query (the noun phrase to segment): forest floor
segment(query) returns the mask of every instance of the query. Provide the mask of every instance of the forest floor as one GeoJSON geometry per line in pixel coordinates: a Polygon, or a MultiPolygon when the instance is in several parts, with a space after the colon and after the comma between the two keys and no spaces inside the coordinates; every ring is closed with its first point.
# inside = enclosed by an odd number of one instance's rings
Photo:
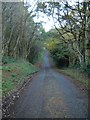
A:
{"type": "MultiPolygon", "coordinates": [[[[54,68],[53,65],[53,64],[49,59],[48,53],[45,53],[43,61],[41,68],[41,70],[33,77],[31,82],[22,90],[18,98],[18,99],[15,100],[13,104],[10,108],[9,111],[6,111],[7,116],[6,117],[13,118],[87,118],[88,116],[88,95],[84,92],[75,84],[67,77],[65,76],[54,68]]],[[[3,114],[4,117],[6,116],[3,114]]]]}

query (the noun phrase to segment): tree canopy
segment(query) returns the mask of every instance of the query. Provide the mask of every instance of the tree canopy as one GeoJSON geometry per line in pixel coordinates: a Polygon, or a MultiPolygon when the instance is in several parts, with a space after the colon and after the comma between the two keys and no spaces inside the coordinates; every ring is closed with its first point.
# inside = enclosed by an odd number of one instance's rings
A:
{"type": "MultiPolygon", "coordinates": [[[[88,33],[90,32],[89,28],[90,20],[90,1],[86,2],[82,2],[80,3],[79,1],[73,5],[71,6],[68,1],[62,1],[58,2],[47,2],[39,3],[37,9],[39,11],[44,13],[48,16],[52,16],[55,28],[57,30],[59,38],[59,41],[62,41],[63,45],[62,44],[61,46],[63,46],[62,50],[62,52],[65,45],[69,49],[65,50],[70,52],[67,52],[72,54],[69,54],[69,58],[70,64],[75,65],[77,63],[79,64],[81,68],[86,68],[84,67],[90,66],[90,57],[89,52],[90,54],[90,48],[88,47],[90,44],[90,38],[88,33]],[[73,57],[72,55],[73,53],[73,57]]],[[[61,53],[61,49],[60,49],[60,53],[61,53]]],[[[59,54],[58,57],[60,57],[59,54]]],[[[55,45],[56,47],[56,42],[55,45]]],[[[53,39],[52,40],[53,42],[53,39]]],[[[59,46],[60,47],[60,45],[59,46]]]]}

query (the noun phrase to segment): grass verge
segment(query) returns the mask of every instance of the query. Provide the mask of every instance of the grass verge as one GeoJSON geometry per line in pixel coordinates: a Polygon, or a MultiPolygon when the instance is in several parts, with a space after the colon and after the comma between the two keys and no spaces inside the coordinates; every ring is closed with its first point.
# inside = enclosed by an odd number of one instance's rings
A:
{"type": "Polygon", "coordinates": [[[20,84],[24,81],[24,78],[28,75],[29,75],[38,71],[38,67],[37,69],[35,66],[24,60],[17,60],[19,61],[15,61],[11,63],[5,64],[2,66],[2,89],[3,95],[5,95],[14,89],[16,89],[19,85],[20,84]]]}
{"type": "Polygon", "coordinates": [[[83,85],[88,89],[88,83],[89,79],[87,75],[88,74],[84,74],[86,73],[79,71],[81,70],[69,68],[63,68],[65,69],[61,69],[60,72],[66,74],[66,75],[71,77],[72,79],[73,77],[73,81],[81,83],[83,85]]]}

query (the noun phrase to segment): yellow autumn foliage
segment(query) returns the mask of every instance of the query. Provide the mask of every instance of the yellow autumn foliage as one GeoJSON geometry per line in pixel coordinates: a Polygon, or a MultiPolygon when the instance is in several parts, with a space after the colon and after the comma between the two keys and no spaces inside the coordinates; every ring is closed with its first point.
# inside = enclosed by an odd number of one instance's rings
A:
{"type": "Polygon", "coordinates": [[[59,44],[61,42],[59,40],[54,38],[53,40],[53,38],[49,40],[46,45],[47,49],[51,50],[55,48],[56,44],[59,44]]]}

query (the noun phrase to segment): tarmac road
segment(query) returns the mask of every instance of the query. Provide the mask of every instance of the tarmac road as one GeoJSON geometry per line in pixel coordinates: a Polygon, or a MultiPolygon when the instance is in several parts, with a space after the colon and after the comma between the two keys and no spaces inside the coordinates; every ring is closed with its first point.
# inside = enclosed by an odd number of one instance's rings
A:
{"type": "Polygon", "coordinates": [[[30,84],[25,89],[18,100],[16,102],[14,107],[13,108],[12,113],[14,113],[14,116],[11,117],[20,118],[87,118],[88,110],[87,112],[88,108],[87,102],[88,104],[88,99],[87,95],[82,92],[77,86],[65,77],[60,73],[55,70],[52,66],[52,65],[49,61],[49,56],[47,52],[46,51],[44,58],[41,70],[38,73],[33,79],[30,84]]]}

